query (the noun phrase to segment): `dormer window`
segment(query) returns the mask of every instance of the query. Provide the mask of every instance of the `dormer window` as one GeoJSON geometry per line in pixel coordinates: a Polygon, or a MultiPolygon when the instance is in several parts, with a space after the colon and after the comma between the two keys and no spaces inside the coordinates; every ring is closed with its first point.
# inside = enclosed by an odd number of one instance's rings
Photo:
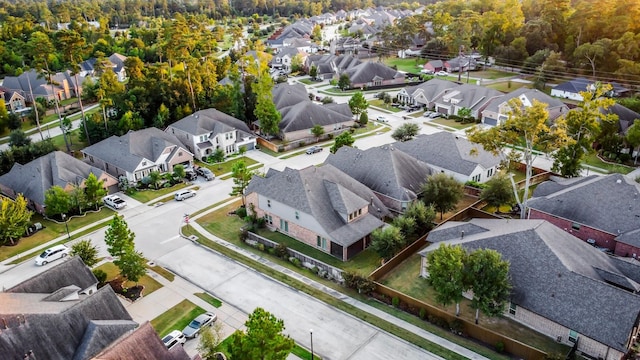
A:
{"type": "Polygon", "coordinates": [[[270,207],[271,207],[271,203],[270,200],[267,200],[267,206],[270,207]]]}

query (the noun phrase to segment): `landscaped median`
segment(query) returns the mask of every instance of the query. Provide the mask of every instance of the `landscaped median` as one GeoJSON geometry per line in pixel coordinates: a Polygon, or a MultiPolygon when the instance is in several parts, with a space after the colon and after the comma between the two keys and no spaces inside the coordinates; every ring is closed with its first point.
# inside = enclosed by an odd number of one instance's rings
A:
{"type": "Polygon", "coordinates": [[[107,262],[93,269],[93,271],[99,270],[106,273],[106,278],[105,283],[111,284],[111,285],[115,292],[133,301],[137,300],[139,297],[148,295],[164,286],[150,276],[146,274],[140,278],[138,282],[136,283],[129,281],[125,281],[120,278],[120,271],[116,265],[111,262],[107,262]],[[142,287],[140,294],[129,292],[127,289],[139,287],[138,286],[142,287]]]}

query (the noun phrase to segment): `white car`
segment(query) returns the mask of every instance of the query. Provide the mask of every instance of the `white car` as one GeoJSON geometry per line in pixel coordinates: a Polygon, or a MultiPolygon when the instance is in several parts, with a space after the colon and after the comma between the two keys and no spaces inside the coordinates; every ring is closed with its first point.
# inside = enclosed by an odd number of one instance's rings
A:
{"type": "Polygon", "coordinates": [[[381,116],[378,116],[376,120],[380,122],[384,122],[385,123],[389,121],[385,118],[386,117],[381,116]]]}
{"type": "Polygon", "coordinates": [[[71,249],[70,249],[64,245],[57,245],[43,251],[35,260],[35,265],[42,266],[47,264],[50,262],[66,257],[70,253],[71,249]]]}
{"type": "Polygon", "coordinates": [[[121,209],[127,206],[127,205],[126,201],[121,198],[117,195],[113,194],[115,195],[109,195],[103,198],[103,203],[115,209],[121,209]]]}
{"type": "Polygon", "coordinates": [[[162,340],[164,344],[169,350],[178,345],[182,345],[186,342],[186,338],[184,334],[178,330],[174,330],[169,333],[169,334],[162,338],[162,340]]]}
{"type": "Polygon", "coordinates": [[[439,71],[435,74],[438,76],[448,76],[449,74],[448,72],[444,71],[439,71]]]}
{"type": "Polygon", "coordinates": [[[188,189],[184,189],[176,192],[174,195],[175,200],[180,201],[196,196],[196,192],[193,190],[188,189]]]}

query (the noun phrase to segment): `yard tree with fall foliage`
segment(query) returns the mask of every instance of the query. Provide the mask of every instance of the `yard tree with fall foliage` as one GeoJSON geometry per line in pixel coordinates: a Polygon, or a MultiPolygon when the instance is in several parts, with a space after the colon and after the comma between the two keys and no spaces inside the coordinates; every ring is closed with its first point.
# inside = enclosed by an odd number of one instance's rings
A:
{"type": "MultiPolygon", "coordinates": [[[[467,136],[470,141],[479,145],[485,150],[502,157],[504,161],[509,162],[523,161],[525,165],[525,182],[524,193],[521,198],[517,193],[513,180],[512,185],[517,202],[521,210],[521,218],[525,218],[526,205],[528,200],[530,183],[533,172],[533,163],[538,154],[551,152],[565,146],[569,146],[574,142],[567,134],[567,126],[563,119],[557,119],[554,124],[549,125],[549,114],[547,110],[548,104],[534,100],[532,106],[524,106],[519,98],[515,98],[507,102],[510,110],[506,121],[488,129],[473,127],[467,131],[467,136]],[[505,149],[514,147],[517,151],[506,152],[505,149]]],[[[479,149],[473,149],[472,153],[477,151],[479,149]]]]}
{"type": "Polygon", "coordinates": [[[30,222],[32,214],[32,212],[28,210],[26,200],[20,193],[14,201],[4,197],[0,197],[0,245],[15,244],[15,241],[21,238],[30,222]]]}

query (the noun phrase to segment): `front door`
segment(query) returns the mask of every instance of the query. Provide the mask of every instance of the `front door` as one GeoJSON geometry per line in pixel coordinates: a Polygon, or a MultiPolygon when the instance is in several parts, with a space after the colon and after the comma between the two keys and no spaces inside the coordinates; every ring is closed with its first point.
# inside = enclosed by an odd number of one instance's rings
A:
{"type": "Polygon", "coordinates": [[[282,232],[287,233],[288,233],[288,221],[281,219],[280,220],[280,228],[282,232]]]}

